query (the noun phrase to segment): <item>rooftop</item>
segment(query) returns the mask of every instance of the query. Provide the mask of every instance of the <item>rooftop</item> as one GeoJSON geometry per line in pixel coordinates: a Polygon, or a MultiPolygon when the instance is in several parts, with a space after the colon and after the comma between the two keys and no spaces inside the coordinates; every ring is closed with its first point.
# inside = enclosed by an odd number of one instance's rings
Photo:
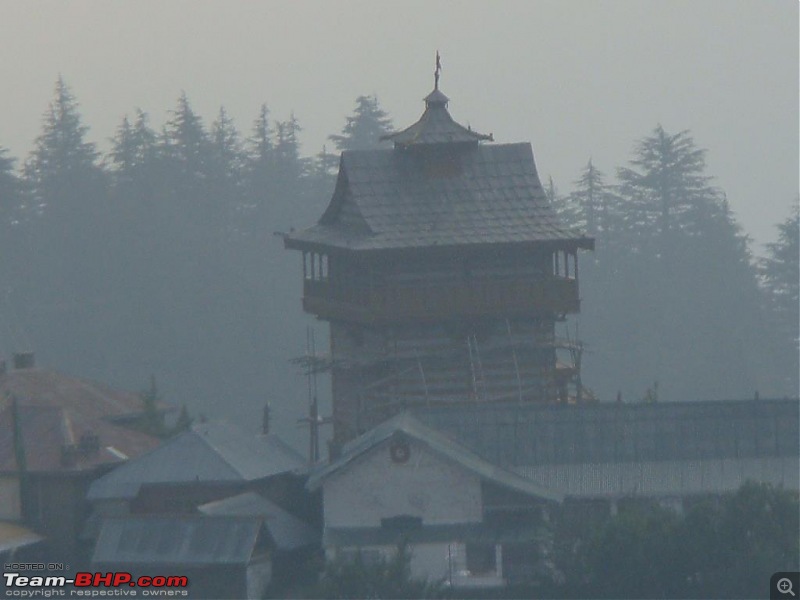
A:
{"type": "Polygon", "coordinates": [[[154,450],[131,461],[110,472],[93,483],[87,496],[91,500],[118,498],[133,498],[137,496],[142,485],[163,483],[226,482],[246,482],[284,473],[303,473],[307,464],[303,457],[274,434],[264,435],[250,435],[229,424],[220,422],[196,424],[190,431],[185,432],[166,442],[154,450]]]}
{"type": "Polygon", "coordinates": [[[112,518],[104,521],[92,558],[94,564],[122,563],[129,564],[192,565],[247,564],[251,558],[262,524],[260,517],[229,517],[130,516],[121,518],[112,518]]]}
{"type": "Polygon", "coordinates": [[[434,144],[444,144],[477,143],[484,140],[493,141],[493,136],[478,133],[455,122],[450,115],[447,106],[449,99],[437,87],[424,99],[426,107],[424,112],[418,121],[404,130],[387,135],[381,139],[393,140],[396,148],[403,148],[416,147],[434,144]]]}
{"type": "Polygon", "coordinates": [[[549,203],[539,180],[530,143],[483,145],[454,150],[439,159],[392,150],[350,151],[342,154],[337,185],[329,206],[317,225],[305,230],[289,234],[286,239],[287,247],[300,249],[387,250],[475,246],[493,244],[547,243],[593,249],[593,239],[564,226],[549,203]]]}
{"type": "Polygon", "coordinates": [[[345,445],[339,458],[311,473],[307,485],[310,490],[317,489],[326,478],[347,465],[369,450],[391,439],[405,436],[425,445],[432,451],[455,462],[484,480],[512,490],[551,501],[560,501],[561,495],[557,492],[543,487],[512,472],[497,464],[490,463],[475,454],[462,444],[425,425],[406,411],[378,425],[345,445]]]}
{"type": "Polygon", "coordinates": [[[221,500],[208,503],[203,505],[198,508],[202,514],[214,516],[252,516],[262,518],[265,526],[278,550],[289,551],[315,544],[319,537],[314,529],[266,498],[253,492],[248,492],[221,500]]]}
{"type": "Polygon", "coordinates": [[[631,495],[682,496],[735,491],[748,479],[796,490],[800,487],[800,405],[797,399],[762,400],[710,401],[640,404],[600,403],[577,406],[567,405],[504,404],[462,406],[455,410],[444,408],[414,410],[416,418],[493,464],[498,465],[542,486],[571,497],[618,497],[631,495]]]}
{"type": "Polygon", "coordinates": [[[0,411],[0,472],[15,472],[19,470],[19,450],[15,444],[15,436],[19,436],[25,469],[30,472],[49,472],[91,469],[100,465],[115,464],[144,453],[156,447],[159,442],[156,438],[97,418],[79,419],[74,416],[71,410],[55,406],[22,406],[17,407],[18,424],[15,428],[14,409],[10,406],[0,411]]]}

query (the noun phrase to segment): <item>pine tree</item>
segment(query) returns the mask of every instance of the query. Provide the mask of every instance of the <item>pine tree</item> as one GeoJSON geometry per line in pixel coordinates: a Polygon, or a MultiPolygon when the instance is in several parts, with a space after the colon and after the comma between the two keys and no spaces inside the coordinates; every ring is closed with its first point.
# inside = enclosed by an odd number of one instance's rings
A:
{"type": "Polygon", "coordinates": [[[22,184],[14,171],[15,158],[7,156],[8,150],[0,146],[0,230],[19,219],[19,214],[22,209],[22,184]]]}
{"type": "Polygon", "coordinates": [[[302,129],[293,112],[287,121],[276,122],[276,138],[275,151],[278,173],[281,178],[289,180],[294,180],[300,177],[304,173],[303,161],[300,156],[299,143],[297,136],[302,129]]]}
{"type": "Polygon", "coordinates": [[[268,172],[274,163],[274,148],[272,140],[272,133],[269,120],[269,111],[266,104],[262,104],[259,111],[259,114],[253,125],[252,133],[248,140],[248,150],[247,155],[253,171],[268,172]]]}
{"type": "Polygon", "coordinates": [[[800,246],[799,242],[800,232],[800,211],[795,204],[791,216],[778,225],[778,240],[767,245],[768,256],[760,261],[760,268],[763,284],[769,295],[770,303],[773,308],[789,326],[788,332],[797,343],[798,335],[797,320],[800,301],[800,246]]]}
{"type": "Polygon", "coordinates": [[[619,228],[613,224],[615,196],[607,183],[605,174],[594,166],[593,162],[590,158],[580,177],[573,183],[576,187],[569,197],[569,203],[576,214],[575,223],[580,230],[584,231],[591,237],[598,238],[598,243],[605,243],[611,231],[619,228]]]}
{"type": "Polygon", "coordinates": [[[83,124],[76,99],[63,79],[59,76],[55,88],[54,97],[44,115],[43,132],[36,138],[34,150],[25,166],[25,174],[37,202],[43,210],[57,211],[62,217],[94,198],[86,197],[90,187],[95,189],[101,178],[101,172],[97,164],[98,153],[94,144],[85,140],[88,127],[83,124]]]}
{"type": "Polygon", "coordinates": [[[217,176],[230,181],[238,180],[241,172],[244,156],[240,135],[224,107],[220,107],[217,118],[212,125],[211,132],[211,154],[213,162],[214,171],[217,176]]]}
{"type": "Polygon", "coordinates": [[[152,170],[157,159],[157,135],[149,126],[149,116],[141,110],[137,108],[135,121],[132,125],[126,115],[112,140],[112,148],[109,155],[114,171],[115,179],[118,184],[123,183],[154,184],[154,174],[152,170]]]}
{"type": "Polygon", "coordinates": [[[162,152],[170,168],[174,170],[177,179],[175,183],[185,192],[196,192],[198,188],[202,189],[207,179],[211,157],[211,146],[209,138],[201,119],[193,110],[184,91],[179,98],[176,109],[170,112],[171,116],[164,128],[161,138],[161,146],[162,152]]]}
{"type": "Polygon", "coordinates": [[[778,240],[767,245],[768,255],[759,262],[761,280],[766,298],[765,307],[779,344],[777,361],[783,365],[785,386],[784,393],[798,395],[798,379],[797,366],[800,359],[800,319],[798,315],[798,306],[800,306],[800,246],[798,238],[800,237],[800,212],[796,203],[789,217],[778,225],[778,240]]]}
{"type": "Polygon", "coordinates": [[[624,380],[626,398],[639,394],[656,379],[660,383],[659,395],[666,400],[741,397],[759,389],[764,393],[774,393],[776,380],[770,335],[763,323],[760,296],[747,238],[742,232],[722,192],[713,186],[705,170],[705,152],[698,148],[687,130],[671,135],[658,126],[653,133],[637,143],[630,166],[619,169],[618,199],[613,200],[608,244],[598,244],[595,263],[582,270],[582,292],[586,300],[582,329],[588,346],[604,360],[588,361],[585,380],[611,398],[624,380]]]}
{"type": "Polygon", "coordinates": [[[673,232],[680,230],[685,234],[700,234],[702,226],[708,219],[719,216],[721,196],[720,191],[710,185],[711,177],[705,175],[705,150],[698,148],[688,130],[669,135],[659,124],[651,134],[639,141],[629,167],[618,169],[620,195],[626,200],[627,226],[631,232],[639,235],[640,239],[655,239],[664,244],[673,232]]]}
{"type": "Polygon", "coordinates": [[[367,96],[361,95],[356,100],[356,106],[352,115],[347,118],[341,134],[328,136],[339,151],[352,150],[366,150],[378,148],[388,143],[380,141],[381,136],[391,133],[393,129],[391,120],[386,112],[381,109],[377,97],[373,95],[367,96]]]}
{"type": "Polygon", "coordinates": [[[578,213],[569,201],[569,197],[561,194],[552,177],[548,176],[547,184],[544,188],[545,195],[549,203],[559,217],[565,226],[570,227],[578,228],[580,224],[578,217],[578,213]]]}

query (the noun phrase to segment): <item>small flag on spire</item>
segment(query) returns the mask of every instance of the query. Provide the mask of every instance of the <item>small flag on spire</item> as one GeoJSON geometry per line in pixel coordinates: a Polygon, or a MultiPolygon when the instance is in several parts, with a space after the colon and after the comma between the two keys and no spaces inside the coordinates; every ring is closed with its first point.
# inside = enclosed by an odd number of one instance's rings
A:
{"type": "Polygon", "coordinates": [[[440,74],[441,68],[441,64],[440,55],[437,49],[436,55],[435,74],[435,89],[438,89],[438,85],[440,74]]]}

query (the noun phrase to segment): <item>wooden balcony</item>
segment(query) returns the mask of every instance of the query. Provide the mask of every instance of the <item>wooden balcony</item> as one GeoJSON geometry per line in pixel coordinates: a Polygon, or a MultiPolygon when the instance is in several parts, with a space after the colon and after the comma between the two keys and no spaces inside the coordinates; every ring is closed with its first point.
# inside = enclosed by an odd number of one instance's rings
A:
{"type": "Polygon", "coordinates": [[[335,319],[368,323],[375,322],[421,320],[437,320],[457,317],[506,316],[555,313],[559,314],[578,313],[580,304],[577,280],[557,277],[534,281],[474,281],[470,283],[420,286],[360,287],[346,286],[326,280],[305,280],[303,304],[304,310],[326,320],[335,319]]]}

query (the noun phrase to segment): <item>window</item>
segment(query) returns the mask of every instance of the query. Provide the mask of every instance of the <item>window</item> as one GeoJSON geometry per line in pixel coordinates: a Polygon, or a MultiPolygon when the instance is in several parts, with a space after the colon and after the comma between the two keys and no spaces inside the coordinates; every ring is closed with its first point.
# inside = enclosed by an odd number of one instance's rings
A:
{"type": "Polygon", "coordinates": [[[496,575],[496,552],[494,544],[480,544],[466,543],[466,563],[467,569],[472,576],[491,575],[496,575]]]}

